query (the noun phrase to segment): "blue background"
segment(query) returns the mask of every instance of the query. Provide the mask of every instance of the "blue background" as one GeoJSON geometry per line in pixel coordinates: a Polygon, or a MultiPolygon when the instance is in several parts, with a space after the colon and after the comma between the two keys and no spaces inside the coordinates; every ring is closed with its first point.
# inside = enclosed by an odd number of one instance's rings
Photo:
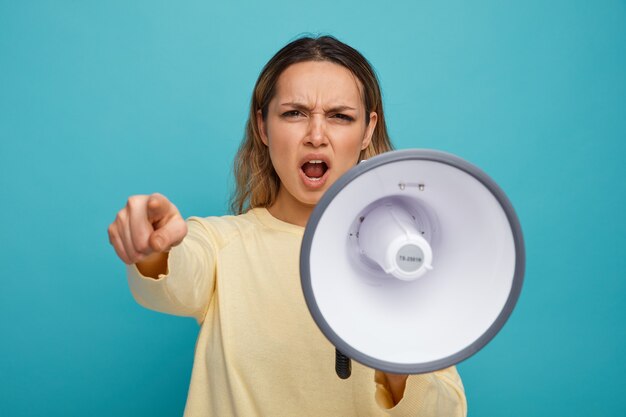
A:
{"type": "Polygon", "coordinates": [[[108,243],[106,228],[130,194],[160,191],[172,199],[186,216],[226,213],[231,163],[242,134],[250,95],[261,66],[282,46],[302,32],[331,33],[363,52],[378,71],[383,89],[389,128],[397,148],[435,148],[454,153],[485,169],[509,195],[523,224],[527,247],[527,275],[519,305],[503,330],[486,348],[460,365],[472,416],[614,416],[626,414],[626,261],[626,163],[626,3],[622,1],[487,1],[317,2],[19,1],[0,1],[0,416],[173,416],[183,414],[197,328],[195,321],[151,312],[136,305],[127,288],[123,266],[108,243]]]}

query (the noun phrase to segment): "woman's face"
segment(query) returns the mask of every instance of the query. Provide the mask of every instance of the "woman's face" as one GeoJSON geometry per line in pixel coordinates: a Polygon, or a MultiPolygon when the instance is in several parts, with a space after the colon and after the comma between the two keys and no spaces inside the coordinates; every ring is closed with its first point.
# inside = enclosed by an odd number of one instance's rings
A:
{"type": "Polygon", "coordinates": [[[343,174],[357,163],[361,151],[369,145],[377,120],[377,113],[369,112],[369,123],[366,124],[367,116],[363,101],[360,81],[345,67],[327,61],[294,63],[280,75],[277,83],[275,95],[269,104],[266,119],[258,111],[257,118],[263,142],[268,147],[272,162],[281,182],[276,202],[268,209],[275,217],[291,223],[305,225],[310,213],[325,191],[343,174]]]}

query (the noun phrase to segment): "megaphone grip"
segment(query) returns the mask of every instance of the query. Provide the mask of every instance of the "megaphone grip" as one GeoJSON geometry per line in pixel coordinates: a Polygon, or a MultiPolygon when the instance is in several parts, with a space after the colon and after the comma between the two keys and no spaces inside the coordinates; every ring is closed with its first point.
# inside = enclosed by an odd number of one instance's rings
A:
{"type": "Polygon", "coordinates": [[[342,379],[346,379],[350,377],[351,373],[351,359],[336,349],[336,358],[335,369],[338,376],[342,379]]]}

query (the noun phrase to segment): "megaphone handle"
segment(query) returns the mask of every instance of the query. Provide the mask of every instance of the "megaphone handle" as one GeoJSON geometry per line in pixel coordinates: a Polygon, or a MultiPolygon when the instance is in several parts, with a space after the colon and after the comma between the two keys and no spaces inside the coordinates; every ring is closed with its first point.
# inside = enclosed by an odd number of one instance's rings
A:
{"type": "Polygon", "coordinates": [[[342,379],[346,379],[350,377],[351,373],[351,359],[336,349],[336,358],[335,369],[338,376],[342,379]]]}

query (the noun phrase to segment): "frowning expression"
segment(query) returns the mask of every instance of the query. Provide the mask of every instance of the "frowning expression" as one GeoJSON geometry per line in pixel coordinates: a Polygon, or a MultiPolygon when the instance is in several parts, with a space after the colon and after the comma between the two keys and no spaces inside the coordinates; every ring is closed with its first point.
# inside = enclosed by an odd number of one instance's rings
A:
{"type": "Polygon", "coordinates": [[[327,189],[343,174],[357,163],[361,151],[369,145],[378,118],[375,112],[366,113],[363,100],[361,83],[346,67],[326,61],[311,61],[291,65],[279,76],[274,97],[270,102],[265,120],[258,112],[257,118],[263,142],[268,146],[272,163],[281,181],[277,199],[273,206],[278,210],[302,210],[315,205],[327,189]]]}

